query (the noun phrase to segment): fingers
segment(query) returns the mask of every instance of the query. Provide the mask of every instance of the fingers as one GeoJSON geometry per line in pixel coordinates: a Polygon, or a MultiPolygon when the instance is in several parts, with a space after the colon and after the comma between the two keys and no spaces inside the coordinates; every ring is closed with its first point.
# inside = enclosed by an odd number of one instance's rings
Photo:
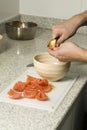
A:
{"type": "Polygon", "coordinates": [[[57,57],[58,55],[58,48],[54,48],[53,50],[49,48],[48,49],[49,54],[55,57],[55,58],[59,58],[57,57]]]}
{"type": "Polygon", "coordinates": [[[62,32],[60,34],[60,31],[53,33],[52,39],[56,39],[56,47],[60,46],[60,44],[64,42],[67,38],[67,37],[66,33],[62,32]]]}
{"type": "Polygon", "coordinates": [[[50,54],[61,61],[65,62],[70,61],[79,61],[83,60],[81,59],[83,52],[81,48],[74,43],[70,42],[66,42],[62,44],[58,47],[56,47],[52,50],[48,48],[48,50],[49,54],[50,54]]]}
{"type": "Polygon", "coordinates": [[[49,54],[58,59],[59,61],[64,62],[69,62],[72,61],[65,56],[63,55],[60,55],[58,47],[56,50],[56,48],[53,50],[52,50],[48,48],[48,50],[49,54]]]}
{"type": "Polygon", "coordinates": [[[63,37],[62,35],[56,42],[56,47],[59,47],[61,43],[63,43],[64,42],[63,37]]]}

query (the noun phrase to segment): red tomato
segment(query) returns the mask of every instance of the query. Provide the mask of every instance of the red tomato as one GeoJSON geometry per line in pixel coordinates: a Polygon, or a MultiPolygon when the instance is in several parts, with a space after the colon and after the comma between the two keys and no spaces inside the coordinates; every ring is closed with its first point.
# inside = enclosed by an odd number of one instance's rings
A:
{"type": "Polygon", "coordinates": [[[37,79],[38,78],[32,77],[34,76],[27,75],[27,77],[26,81],[33,81],[37,79]]]}
{"type": "Polygon", "coordinates": [[[52,86],[50,85],[46,85],[48,86],[43,86],[42,88],[44,92],[50,92],[52,90],[52,86]]]}
{"type": "Polygon", "coordinates": [[[49,84],[47,79],[44,79],[36,78],[32,76],[28,75],[26,81],[24,82],[20,81],[16,82],[12,89],[9,90],[8,93],[11,98],[18,99],[23,97],[28,98],[35,98],[41,101],[44,101],[48,100],[48,96],[44,93],[51,91],[52,87],[53,86],[49,84]]]}
{"type": "Polygon", "coordinates": [[[24,90],[24,97],[29,98],[35,98],[37,93],[37,91],[33,90],[28,90],[30,91],[24,90]]]}
{"type": "Polygon", "coordinates": [[[47,86],[48,84],[48,80],[46,79],[38,79],[37,78],[36,83],[42,86],[47,86]]]}
{"type": "Polygon", "coordinates": [[[9,98],[18,99],[22,98],[22,93],[19,93],[11,89],[8,91],[8,95],[11,97],[9,98]]]}
{"type": "Polygon", "coordinates": [[[19,81],[16,83],[15,84],[13,87],[13,89],[19,92],[22,92],[23,91],[25,87],[25,83],[21,81],[19,81]]]}
{"type": "Polygon", "coordinates": [[[48,100],[48,96],[42,91],[38,91],[37,95],[36,96],[37,99],[41,101],[45,101],[48,100]]]}

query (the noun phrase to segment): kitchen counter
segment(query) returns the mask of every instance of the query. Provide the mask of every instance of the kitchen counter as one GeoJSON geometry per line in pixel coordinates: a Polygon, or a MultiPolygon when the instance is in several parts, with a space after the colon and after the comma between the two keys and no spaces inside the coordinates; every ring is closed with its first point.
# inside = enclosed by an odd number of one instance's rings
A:
{"type": "MultiPolygon", "coordinates": [[[[86,63],[78,62],[72,62],[71,65],[70,69],[70,73],[78,73],[79,77],[75,83],[72,88],[65,97],[58,108],[55,112],[46,111],[33,108],[27,108],[23,106],[23,107],[7,103],[2,102],[1,104],[0,102],[0,130],[46,130],[56,130],[70,108],[82,90],[87,80],[87,65],[86,63]]],[[[35,39],[31,40],[24,41],[20,41],[9,39],[4,33],[3,44],[0,51],[0,92],[1,92],[13,81],[24,72],[28,69],[26,66],[31,63],[33,62],[32,58],[34,55],[34,54],[42,52],[47,51],[47,42],[51,37],[51,30],[42,28],[38,28],[35,39]]],[[[76,43],[82,47],[83,47],[87,48],[87,35],[77,34],[70,39],[70,40],[76,43]]]]}

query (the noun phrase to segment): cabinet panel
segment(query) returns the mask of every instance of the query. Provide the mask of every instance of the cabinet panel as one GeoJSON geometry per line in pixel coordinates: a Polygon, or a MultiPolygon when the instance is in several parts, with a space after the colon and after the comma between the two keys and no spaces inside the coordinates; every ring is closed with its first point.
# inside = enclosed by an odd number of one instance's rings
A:
{"type": "Polygon", "coordinates": [[[69,113],[69,115],[65,120],[62,125],[62,127],[57,129],[58,130],[73,130],[73,113],[69,113]]]}
{"type": "Polygon", "coordinates": [[[79,96],[78,98],[72,106],[70,110],[67,114],[64,120],[61,124],[61,127],[56,130],[83,130],[84,128],[84,122],[85,116],[84,101],[84,91],[82,91],[82,92],[79,96]]]}

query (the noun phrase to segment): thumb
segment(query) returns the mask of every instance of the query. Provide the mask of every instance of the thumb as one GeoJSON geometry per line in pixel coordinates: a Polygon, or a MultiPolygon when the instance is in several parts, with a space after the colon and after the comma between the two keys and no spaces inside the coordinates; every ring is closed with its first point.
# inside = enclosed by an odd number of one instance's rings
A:
{"type": "Polygon", "coordinates": [[[63,36],[60,36],[56,42],[56,45],[57,47],[66,40],[64,38],[63,36]]]}

